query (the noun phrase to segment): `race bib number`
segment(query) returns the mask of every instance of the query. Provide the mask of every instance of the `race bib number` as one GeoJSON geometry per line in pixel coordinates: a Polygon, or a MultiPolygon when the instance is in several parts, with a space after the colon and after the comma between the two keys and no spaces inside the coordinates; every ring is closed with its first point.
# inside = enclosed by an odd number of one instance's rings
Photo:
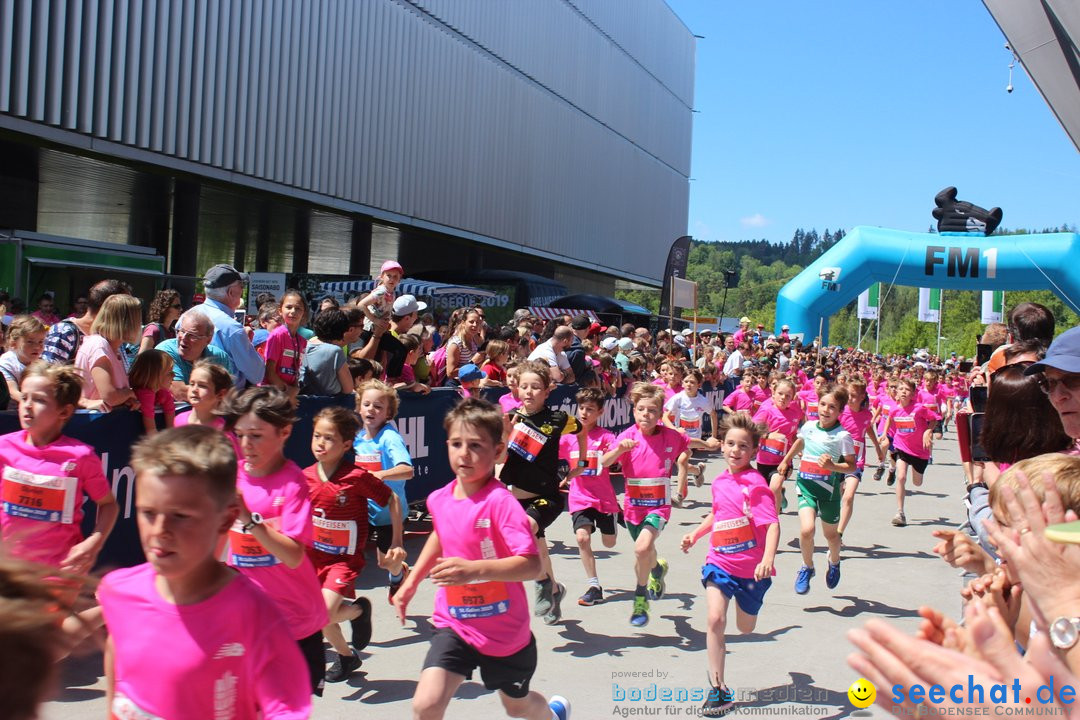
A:
{"type": "Polygon", "coordinates": [[[798,473],[801,478],[811,481],[825,481],[829,480],[831,476],[831,472],[823,468],[816,462],[805,458],[801,461],[798,473]]]}
{"type": "Polygon", "coordinates": [[[358,528],[355,520],[333,520],[317,515],[313,515],[313,546],[315,550],[334,555],[354,555],[356,550],[358,528]]]}
{"type": "Polygon", "coordinates": [[[238,520],[233,526],[229,533],[229,548],[230,564],[238,568],[246,568],[267,567],[275,565],[280,562],[274,555],[264,548],[258,540],[250,533],[243,530],[243,524],[238,520]]]}
{"type": "Polygon", "coordinates": [[[894,421],[895,429],[896,433],[907,434],[915,432],[915,419],[912,417],[896,417],[894,421]]]}
{"type": "Polygon", "coordinates": [[[508,442],[508,448],[529,462],[535,460],[547,441],[547,437],[535,429],[522,422],[517,422],[511,431],[508,442]]]}
{"type": "Polygon", "coordinates": [[[757,545],[754,535],[753,528],[748,517],[744,515],[738,518],[714,522],[711,537],[711,545],[716,552],[724,554],[731,554],[740,553],[753,548],[757,545]]]}
{"type": "Polygon", "coordinates": [[[694,420],[690,420],[682,418],[680,418],[679,423],[679,427],[686,430],[695,430],[700,429],[702,422],[700,418],[694,420]]]}
{"type": "Polygon", "coordinates": [[[817,403],[807,403],[807,420],[816,420],[819,416],[817,403]]]}
{"type": "Polygon", "coordinates": [[[865,458],[865,442],[861,441],[854,441],[854,445],[856,453],[856,462],[862,462],[865,458]]]}
{"type": "Polygon", "coordinates": [[[160,717],[145,711],[136,705],[132,700],[121,694],[117,693],[114,697],[112,703],[110,716],[112,720],[163,720],[160,717]]]}
{"type": "Polygon", "coordinates": [[[9,516],[41,521],[68,524],[73,522],[78,485],[78,479],[74,477],[63,477],[35,474],[7,466],[2,472],[2,511],[9,516]]]}
{"type": "Polygon", "coordinates": [[[377,453],[357,453],[355,459],[355,464],[359,467],[369,472],[378,471],[383,470],[381,454],[377,453]]]}
{"type": "MultiPolygon", "coordinates": [[[[598,450],[587,450],[586,457],[587,466],[582,471],[581,476],[597,476],[600,472],[600,458],[603,454],[598,450]]],[[[576,450],[570,453],[571,462],[576,466],[580,456],[576,450]]]]}
{"type": "Polygon", "coordinates": [[[449,586],[445,587],[448,609],[450,616],[460,620],[466,620],[490,617],[506,613],[509,609],[509,602],[506,584],[502,582],[493,581],[481,583],[456,586],[449,586]]]}
{"type": "Polygon", "coordinates": [[[760,455],[764,457],[769,458],[770,462],[765,463],[771,465],[778,465],[786,451],[786,439],[767,436],[762,441],[760,451],[760,455]]]}
{"type": "Polygon", "coordinates": [[[668,505],[669,478],[626,478],[626,495],[631,506],[655,508],[668,505]]]}

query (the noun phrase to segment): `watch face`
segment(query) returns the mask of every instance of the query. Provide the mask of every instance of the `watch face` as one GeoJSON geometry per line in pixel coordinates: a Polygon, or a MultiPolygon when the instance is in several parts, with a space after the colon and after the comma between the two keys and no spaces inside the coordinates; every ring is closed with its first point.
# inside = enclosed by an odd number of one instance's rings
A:
{"type": "Polygon", "coordinates": [[[1060,648],[1070,648],[1077,642],[1078,636],[1078,632],[1075,624],[1071,619],[1062,617],[1055,620],[1049,628],[1051,638],[1054,645],[1060,648]]]}
{"type": "Polygon", "coordinates": [[[251,512],[251,521],[256,524],[261,524],[263,521],[261,514],[257,512],[251,512]]]}

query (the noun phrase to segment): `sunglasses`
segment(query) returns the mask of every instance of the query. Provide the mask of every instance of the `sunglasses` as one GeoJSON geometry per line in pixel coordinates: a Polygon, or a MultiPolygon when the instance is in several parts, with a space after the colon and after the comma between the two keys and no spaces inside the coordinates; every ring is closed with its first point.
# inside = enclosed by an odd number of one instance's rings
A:
{"type": "Polygon", "coordinates": [[[1069,374],[1060,378],[1050,378],[1044,375],[1040,375],[1038,382],[1040,389],[1049,396],[1058,390],[1059,386],[1064,386],[1066,390],[1072,393],[1080,391],[1080,374],[1069,374]]]}

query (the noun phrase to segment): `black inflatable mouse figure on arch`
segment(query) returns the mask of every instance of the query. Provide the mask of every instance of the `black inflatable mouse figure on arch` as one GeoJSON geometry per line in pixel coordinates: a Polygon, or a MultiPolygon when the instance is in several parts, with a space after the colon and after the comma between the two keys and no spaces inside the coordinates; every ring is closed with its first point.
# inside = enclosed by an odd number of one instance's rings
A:
{"type": "Polygon", "coordinates": [[[965,201],[957,201],[957,187],[947,187],[939,192],[935,197],[936,208],[931,213],[937,221],[938,232],[981,232],[985,235],[990,236],[1002,221],[1003,211],[997,207],[988,210],[965,201]]]}

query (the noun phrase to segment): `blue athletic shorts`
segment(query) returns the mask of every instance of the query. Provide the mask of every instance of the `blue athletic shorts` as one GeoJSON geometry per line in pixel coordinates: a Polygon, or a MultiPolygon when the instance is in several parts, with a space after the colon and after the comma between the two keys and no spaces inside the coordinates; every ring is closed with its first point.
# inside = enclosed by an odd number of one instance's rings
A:
{"type": "Polygon", "coordinates": [[[710,584],[717,586],[729,599],[734,598],[739,608],[749,615],[757,615],[763,603],[764,596],[772,584],[772,578],[766,578],[760,581],[733,576],[717,566],[707,563],[702,569],[702,584],[705,588],[710,584]]]}

